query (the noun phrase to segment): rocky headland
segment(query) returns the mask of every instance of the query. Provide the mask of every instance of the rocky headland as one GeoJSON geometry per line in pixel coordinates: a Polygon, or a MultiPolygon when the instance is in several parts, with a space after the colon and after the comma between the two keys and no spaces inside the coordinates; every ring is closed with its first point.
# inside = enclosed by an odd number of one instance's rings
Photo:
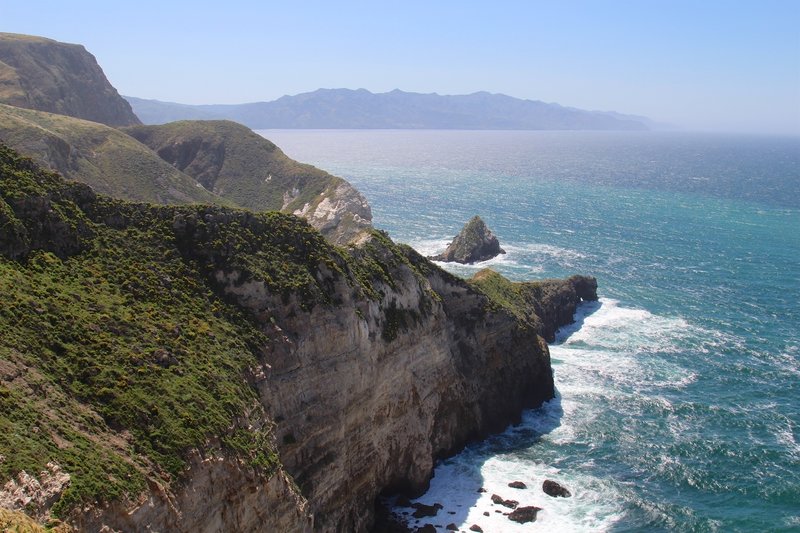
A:
{"type": "Polygon", "coordinates": [[[470,264],[491,259],[506,252],[500,247],[499,241],[481,218],[477,215],[468,221],[459,233],[447,247],[443,253],[430,257],[433,261],[450,262],[456,262],[464,264],[470,264]]]}
{"type": "MultiPolygon", "coordinates": [[[[446,273],[408,247],[396,245],[378,231],[349,252],[332,247],[309,225],[289,215],[263,214],[206,206],[160,207],[114,201],[41,170],[4,147],[0,161],[2,230],[0,247],[4,300],[0,317],[5,437],[0,437],[4,491],[14,491],[20,475],[36,477],[50,463],[71,478],[38,509],[22,508],[38,516],[55,517],[79,529],[214,531],[225,530],[366,531],[373,522],[375,498],[386,490],[417,494],[426,488],[435,460],[518,419],[523,408],[537,406],[554,395],[547,344],[537,329],[473,284],[446,273]]],[[[596,296],[579,288],[595,286],[592,278],[577,277],[552,283],[541,304],[543,309],[596,296]]],[[[558,328],[559,312],[541,320],[545,329],[558,328]]]]}
{"type": "Polygon", "coordinates": [[[371,214],[366,199],[344,180],[287,158],[276,146],[241,126],[226,121],[184,122],[156,127],[110,128],[138,123],[119,104],[95,61],[83,48],[36,37],[1,34],[0,43],[0,133],[0,181],[0,524],[18,528],[93,531],[367,531],[373,524],[377,496],[395,491],[415,496],[426,488],[436,460],[518,420],[523,409],[539,405],[554,395],[547,339],[571,318],[579,301],[596,299],[596,280],[582,276],[518,285],[488,270],[467,281],[449,274],[408,247],[371,228],[371,214]]]}

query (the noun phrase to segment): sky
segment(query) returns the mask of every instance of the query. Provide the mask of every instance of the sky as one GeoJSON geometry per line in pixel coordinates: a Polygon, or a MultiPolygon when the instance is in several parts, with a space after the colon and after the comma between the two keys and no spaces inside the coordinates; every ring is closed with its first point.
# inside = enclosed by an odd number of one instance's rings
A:
{"type": "Polygon", "coordinates": [[[418,1],[236,1],[84,1],[2,0],[0,4],[0,31],[31,34],[84,45],[95,56],[113,85],[124,95],[193,104],[261,102],[322,88],[365,88],[374,92],[398,90],[456,95],[485,91],[579,108],[637,114],[688,129],[800,135],[800,0],[684,0],[418,1]]]}

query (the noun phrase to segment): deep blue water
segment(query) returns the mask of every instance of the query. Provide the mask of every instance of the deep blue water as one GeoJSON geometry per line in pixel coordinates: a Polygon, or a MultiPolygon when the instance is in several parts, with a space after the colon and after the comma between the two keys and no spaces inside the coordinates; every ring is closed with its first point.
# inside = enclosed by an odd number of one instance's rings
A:
{"type": "Polygon", "coordinates": [[[559,396],[542,408],[525,414],[524,423],[439,465],[430,490],[420,501],[444,503],[447,514],[431,523],[479,524],[486,531],[800,531],[800,156],[800,139],[686,134],[550,132],[321,131],[263,131],[292,157],[346,178],[369,198],[376,226],[427,254],[442,250],[471,215],[481,214],[509,254],[475,267],[447,267],[466,277],[486,265],[517,281],[585,272],[597,276],[601,303],[582,307],[575,326],[565,329],[551,351],[559,396]],[[487,499],[492,492],[543,508],[535,525],[514,526],[487,499]],[[561,480],[575,495],[570,499],[553,499],[540,492],[545,477],[561,480]],[[511,480],[524,480],[530,489],[520,491],[506,487],[511,480]],[[477,495],[480,485],[490,490],[477,495]]]}

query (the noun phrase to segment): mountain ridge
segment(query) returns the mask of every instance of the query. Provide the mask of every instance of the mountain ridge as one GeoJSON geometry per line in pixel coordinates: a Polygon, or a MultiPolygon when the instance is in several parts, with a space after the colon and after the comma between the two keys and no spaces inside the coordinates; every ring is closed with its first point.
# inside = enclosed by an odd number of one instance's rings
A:
{"type": "Polygon", "coordinates": [[[611,112],[589,111],[552,103],[515,98],[504,94],[482,91],[464,95],[445,95],[408,92],[397,89],[383,93],[373,93],[365,89],[318,89],[314,91],[295,95],[285,95],[275,100],[240,104],[217,104],[195,105],[171,103],[125,96],[144,124],[155,124],[183,118],[223,118],[236,121],[255,129],[455,129],[582,130],[649,130],[652,123],[648,118],[611,112]]]}

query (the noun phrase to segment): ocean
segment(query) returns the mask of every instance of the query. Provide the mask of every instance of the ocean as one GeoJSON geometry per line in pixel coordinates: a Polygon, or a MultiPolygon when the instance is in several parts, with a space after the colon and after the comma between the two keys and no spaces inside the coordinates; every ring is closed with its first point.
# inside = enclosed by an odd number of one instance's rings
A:
{"type": "Polygon", "coordinates": [[[479,214],[498,237],[508,254],[474,266],[442,266],[465,278],[487,266],[516,281],[582,274],[598,277],[600,301],[580,306],[574,325],[562,329],[550,348],[558,396],[541,408],[524,413],[523,422],[438,464],[429,491],[416,501],[444,506],[436,518],[411,520],[411,526],[456,524],[462,531],[477,523],[485,532],[556,531],[800,531],[800,183],[800,138],[675,133],[268,130],[260,132],[293,157],[346,178],[370,200],[376,226],[426,255],[441,251],[471,216],[479,214]],[[519,525],[508,520],[489,499],[493,494],[542,508],[534,524],[519,525]],[[555,479],[573,492],[570,498],[551,498],[541,491],[543,479],[555,479]],[[528,489],[508,488],[510,481],[523,481],[528,489]]]}

